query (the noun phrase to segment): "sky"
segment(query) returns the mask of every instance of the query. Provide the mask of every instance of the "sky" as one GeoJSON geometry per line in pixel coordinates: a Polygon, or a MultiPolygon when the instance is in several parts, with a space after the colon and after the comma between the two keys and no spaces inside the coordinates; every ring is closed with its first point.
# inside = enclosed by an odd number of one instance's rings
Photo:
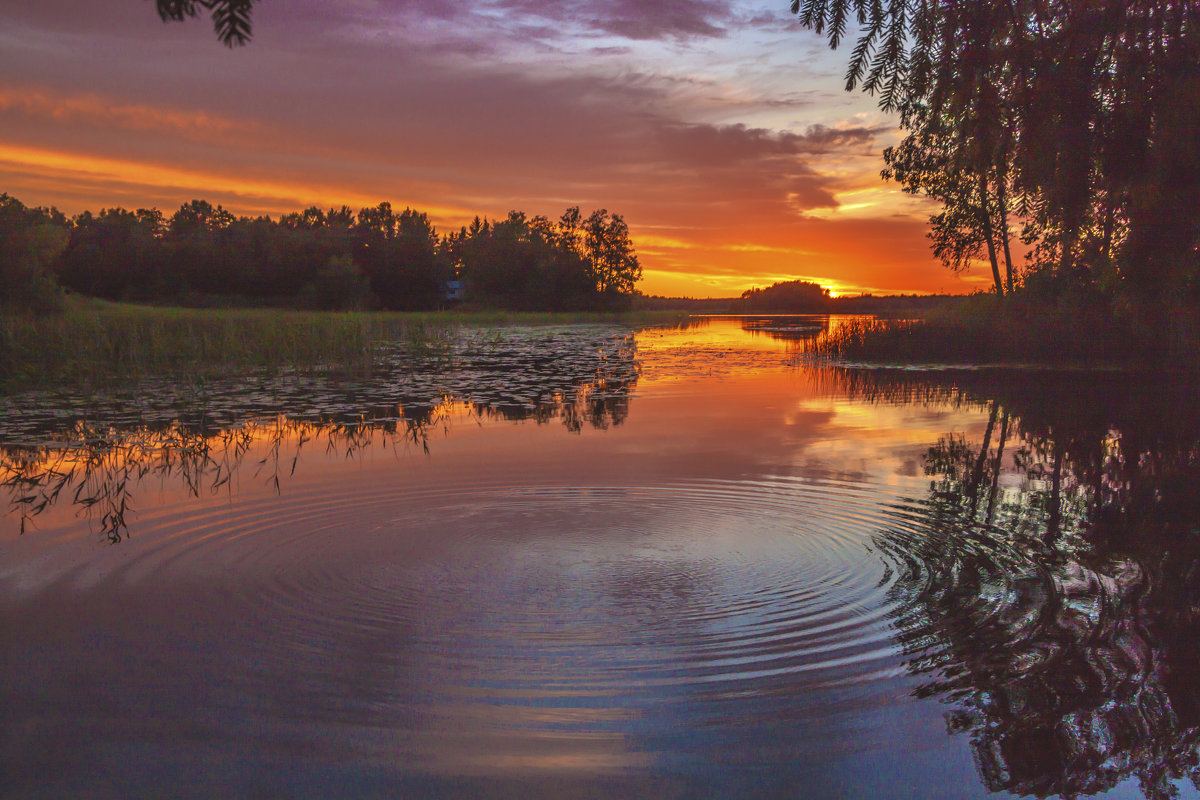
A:
{"type": "Polygon", "coordinates": [[[602,208],[625,217],[644,272],[641,292],[669,296],[722,297],[785,280],[815,280],[838,294],[964,292],[988,285],[982,269],[956,276],[932,256],[925,234],[932,205],[880,180],[881,150],[899,139],[896,117],[879,112],[872,97],[843,89],[846,48],[836,51],[794,20],[787,0],[329,0],[261,0],[255,9],[253,42],[230,50],[217,42],[208,18],[164,25],[150,0],[7,0],[0,8],[0,189],[30,206],[54,206],[68,214],[110,207],[159,208],[169,215],[195,197],[244,215],[279,215],[313,206],[362,208],[385,202],[426,212],[442,234],[476,217],[502,218],[513,209],[557,219],[567,207],[602,208]]]}

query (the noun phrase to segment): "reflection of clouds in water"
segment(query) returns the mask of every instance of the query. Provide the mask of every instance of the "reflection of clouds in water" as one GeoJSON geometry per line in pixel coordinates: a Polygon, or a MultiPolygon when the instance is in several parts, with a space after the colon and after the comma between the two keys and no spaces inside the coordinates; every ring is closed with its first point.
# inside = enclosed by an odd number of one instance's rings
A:
{"type": "Polygon", "coordinates": [[[917,491],[927,484],[927,478],[917,474],[918,464],[913,455],[948,428],[973,430],[983,426],[983,417],[977,409],[951,406],[868,405],[846,398],[818,394],[798,400],[785,418],[789,426],[782,431],[783,436],[794,436],[797,443],[793,457],[794,466],[808,475],[821,473],[888,487],[893,491],[917,491]],[[793,426],[798,430],[794,435],[790,430],[793,426]],[[819,434],[813,435],[814,424],[819,434]]]}
{"type": "Polygon", "coordinates": [[[385,480],[342,499],[340,486],[297,496],[279,516],[266,501],[192,515],[152,531],[153,545],[128,552],[97,590],[99,603],[112,586],[153,597],[165,586],[176,586],[181,616],[197,594],[212,597],[213,628],[238,619],[207,659],[222,676],[225,725],[240,732],[260,718],[259,747],[276,748],[290,726],[318,753],[351,738],[371,752],[384,748],[404,767],[447,772],[569,768],[585,771],[638,768],[706,769],[715,764],[806,764],[823,753],[852,750],[861,731],[879,729],[874,712],[896,692],[890,684],[899,671],[882,602],[882,565],[863,556],[863,541],[880,520],[864,490],[779,481],[700,481],[682,485],[502,488],[459,484],[410,492],[385,480]]]}
{"type": "MultiPolygon", "coordinates": [[[[343,633],[376,602],[392,605],[366,619],[417,619],[407,651],[437,683],[414,692],[438,704],[429,714],[445,716],[464,729],[479,731],[499,722],[536,751],[543,724],[561,736],[623,733],[635,751],[656,759],[743,759],[755,748],[759,758],[803,758],[830,746],[827,727],[818,736],[808,729],[813,720],[857,719],[874,681],[895,674],[884,616],[871,610],[881,572],[861,560],[862,500],[792,483],[746,485],[730,482],[675,487],[533,490],[500,493],[443,523],[439,512],[434,557],[427,562],[408,559],[389,578],[406,586],[402,593],[392,584],[352,599],[351,620],[326,607],[319,624],[343,633]],[[767,724],[789,728],[789,736],[769,741],[739,741],[738,729],[754,734],[767,724]],[[694,740],[695,751],[679,750],[679,736],[694,740]],[[397,597],[411,598],[412,608],[395,607],[397,597]]],[[[393,520],[400,531],[421,531],[421,509],[393,520]]]]}

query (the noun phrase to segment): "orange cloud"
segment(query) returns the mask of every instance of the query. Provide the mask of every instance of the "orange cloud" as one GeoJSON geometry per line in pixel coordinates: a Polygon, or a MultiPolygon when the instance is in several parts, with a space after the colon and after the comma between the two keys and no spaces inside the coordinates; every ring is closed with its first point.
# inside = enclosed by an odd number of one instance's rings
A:
{"type": "Polygon", "coordinates": [[[166,109],[137,104],[122,103],[96,94],[64,94],[42,89],[20,88],[0,85],[0,112],[22,114],[49,119],[59,122],[88,122],[105,126],[138,131],[163,131],[190,135],[243,134],[255,132],[261,127],[256,123],[229,119],[209,112],[166,109]]]}
{"type": "MultiPolygon", "coordinates": [[[[90,204],[93,210],[112,205],[114,196],[175,197],[174,203],[199,198],[229,204],[236,213],[287,213],[315,204],[323,206],[345,204],[355,208],[376,206],[384,198],[348,191],[341,186],[231,176],[227,174],[162,166],[157,164],[16,146],[0,143],[0,177],[7,183],[50,182],[58,186],[73,186],[85,196],[94,193],[98,201],[90,204]]],[[[468,218],[467,212],[457,208],[433,208],[414,202],[408,204],[432,214],[455,218],[468,218]]]]}

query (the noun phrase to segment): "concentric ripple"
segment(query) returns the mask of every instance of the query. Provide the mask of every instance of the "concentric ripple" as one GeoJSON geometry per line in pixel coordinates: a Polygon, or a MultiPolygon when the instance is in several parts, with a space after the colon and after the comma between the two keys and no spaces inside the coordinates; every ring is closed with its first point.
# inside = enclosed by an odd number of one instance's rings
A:
{"type": "Polygon", "coordinates": [[[862,716],[904,692],[906,634],[912,642],[913,586],[922,584],[926,518],[882,503],[877,486],[773,477],[760,480],[708,480],[657,486],[510,486],[472,482],[399,490],[381,483],[348,490],[291,494],[286,505],[267,499],[155,520],[156,532],[110,578],[125,586],[164,582],[205,592],[231,622],[222,636],[234,652],[225,701],[270,724],[386,730],[406,741],[406,752],[461,768],[461,735],[469,730],[475,757],[517,740],[535,749],[543,738],[633,736],[643,749],[678,752],[678,731],[720,729],[722,746],[731,746],[731,729],[742,730],[761,752],[763,730],[800,725],[786,739],[770,739],[780,758],[831,746],[817,721],[862,716]]]}

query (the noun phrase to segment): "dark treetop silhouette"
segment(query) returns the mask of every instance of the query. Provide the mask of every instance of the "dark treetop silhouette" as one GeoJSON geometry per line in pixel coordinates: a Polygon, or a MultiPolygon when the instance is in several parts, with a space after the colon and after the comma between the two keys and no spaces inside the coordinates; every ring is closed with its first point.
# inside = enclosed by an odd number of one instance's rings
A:
{"type": "Polygon", "coordinates": [[[277,219],[240,217],[200,199],[184,204],[169,218],[157,209],[85,211],[71,219],[52,209],[30,209],[7,195],[0,195],[1,267],[4,277],[0,305],[52,309],[57,303],[57,284],[82,294],[116,300],[163,301],[186,305],[279,305],[326,309],[427,310],[445,306],[448,281],[460,281],[461,299],[478,305],[523,310],[619,309],[628,305],[642,272],[624,218],[600,208],[584,218],[578,207],[569,208],[558,221],[513,210],[503,221],[476,220],[469,226],[439,237],[426,213],[407,208],[397,214],[387,202],[355,212],[345,206],[323,210],[315,206],[277,219]]]}
{"type": "Polygon", "coordinates": [[[793,0],[801,22],[839,45],[852,21],[860,31],[846,73],[847,86],[878,94],[882,108],[901,111],[908,138],[889,153],[886,176],[942,202],[946,209],[932,220],[935,245],[947,265],[960,266],[986,248],[997,294],[1012,290],[1013,279],[1001,280],[1000,252],[1011,275],[1008,218],[1019,217],[1023,241],[1032,248],[1029,281],[1037,286],[1134,298],[1195,296],[1200,289],[1200,216],[1182,211],[1200,205],[1200,3],[1165,0],[1132,3],[1121,0],[1007,0],[985,3],[937,2],[872,2],[868,0],[793,0]]]}
{"type": "Polygon", "coordinates": [[[157,9],[160,16],[164,21],[181,21],[199,16],[205,10],[210,12],[217,37],[221,42],[230,47],[247,43],[251,37],[251,21],[253,6],[257,0],[156,0],[157,9]]]}

